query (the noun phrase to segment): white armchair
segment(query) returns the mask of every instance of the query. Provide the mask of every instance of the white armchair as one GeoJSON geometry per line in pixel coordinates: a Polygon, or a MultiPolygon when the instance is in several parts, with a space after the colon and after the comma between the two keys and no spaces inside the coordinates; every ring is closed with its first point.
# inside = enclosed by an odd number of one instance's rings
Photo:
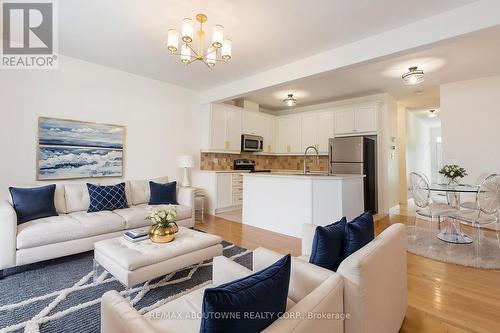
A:
{"type": "MultiPolygon", "coordinates": [[[[115,291],[108,292],[102,297],[101,314],[101,331],[105,333],[138,332],[142,333],[159,332],[177,333],[184,332],[199,332],[200,322],[199,316],[187,319],[168,317],[173,313],[200,313],[202,304],[203,292],[205,288],[229,282],[251,274],[250,270],[224,257],[215,257],[213,265],[213,284],[194,291],[165,304],[154,310],[141,316],[120,294],[115,291]]],[[[343,320],[319,318],[309,319],[310,314],[343,314],[343,286],[341,277],[332,272],[292,257],[291,277],[287,307],[287,313],[263,331],[267,333],[283,333],[288,332],[301,333],[320,332],[339,333],[343,332],[343,320]]],[[[270,265],[283,256],[260,247],[253,252],[253,268],[257,271],[270,265]]]]}
{"type": "MultiPolygon", "coordinates": [[[[344,278],[344,312],[350,315],[350,320],[345,320],[345,333],[395,333],[399,331],[405,316],[407,307],[406,228],[401,224],[394,224],[387,228],[371,242],[344,260],[336,272],[344,278]]],[[[306,224],[303,227],[302,252],[301,260],[309,261],[316,225],[306,224]]]]}

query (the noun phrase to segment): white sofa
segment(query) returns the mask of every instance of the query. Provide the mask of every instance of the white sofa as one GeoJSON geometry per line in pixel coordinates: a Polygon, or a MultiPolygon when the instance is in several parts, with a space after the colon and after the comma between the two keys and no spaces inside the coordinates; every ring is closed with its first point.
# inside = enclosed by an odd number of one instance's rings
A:
{"type": "MultiPolygon", "coordinates": [[[[214,257],[213,268],[213,284],[208,285],[167,303],[148,313],[141,315],[130,305],[129,301],[115,291],[105,293],[101,302],[101,333],[123,333],[127,332],[146,333],[160,332],[167,333],[178,333],[199,332],[201,320],[196,314],[201,313],[203,294],[205,289],[241,278],[253,272],[223,256],[214,257]],[[183,319],[173,319],[168,317],[179,312],[182,316],[194,314],[193,318],[183,319]]],[[[343,333],[343,320],[302,320],[298,314],[306,316],[310,313],[342,313],[343,309],[342,295],[343,289],[342,278],[329,270],[310,264],[296,258],[292,258],[291,275],[286,314],[264,330],[265,333],[282,333],[286,332],[303,333],[343,333]]],[[[258,248],[253,253],[253,263],[254,271],[258,271],[270,265],[283,256],[262,248],[258,248]]]]}
{"type": "MultiPolygon", "coordinates": [[[[0,224],[2,228],[0,235],[0,276],[2,270],[13,267],[87,251],[93,250],[95,241],[121,236],[125,230],[146,226],[150,224],[145,218],[150,207],[148,204],[150,196],[149,187],[149,180],[136,180],[134,181],[124,181],[126,185],[126,194],[129,208],[91,213],[86,213],[89,206],[89,197],[86,182],[76,183],[56,183],[55,200],[55,206],[59,216],[38,219],[17,225],[17,217],[11,201],[0,201],[0,224]]],[[[177,224],[191,229],[194,225],[194,189],[181,187],[177,189],[178,209],[177,224]]],[[[163,183],[168,181],[166,176],[152,181],[163,183]]]]}
{"type": "MultiPolygon", "coordinates": [[[[292,268],[287,309],[288,314],[297,313],[310,315],[344,313],[350,317],[346,320],[314,319],[298,316],[291,318],[286,314],[262,332],[283,333],[287,332],[302,333],[320,332],[339,333],[395,333],[399,331],[405,316],[407,307],[406,256],[406,232],[403,225],[395,224],[386,229],[374,240],[342,262],[336,273],[308,263],[315,229],[315,225],[303,225],[304,237],[302,241],[302,257],[292,259],[292,268]]],[[[101,306],[101,332],[106,333],[131,332],[141,333],[160,332],[166,333],[189,332],[199,332],[201,319],[169,319],[168,315],[176,312],[200,314],[204,287],[167,303],[141,316],[117,291],[110,291],[103,296],[101,306]]],[[[248,275],[252,272],[224,257],[215,257],[213,267],[213,285],[219,285],[248,275]]],[[[267,267],[283,256],[262,248],[258,248],[253,253],[253,270],[257,271],[267,267]]]]}
{"type": "MultiPolygon", "coordinates": [[[[345,333],[394,333],[399,332],[407,311],[407,297],[406,230],[404,224],[393,224],[383,231],[371,242],[345,259],[338,268],[336,273],[344,278],[344,312],[350,314],[351,319],[345,321],[345,333]]],[[[316,225],[303,224],[302,253],[301,259],[308,261],[310,256],[316,225]]]]}

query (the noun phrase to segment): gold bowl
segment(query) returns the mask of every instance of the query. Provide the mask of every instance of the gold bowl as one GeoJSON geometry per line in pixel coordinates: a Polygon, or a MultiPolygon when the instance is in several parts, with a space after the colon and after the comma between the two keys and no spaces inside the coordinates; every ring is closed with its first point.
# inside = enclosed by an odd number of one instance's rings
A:
{"type": "Polygon", "coordinates": [[[149,231],[149,237],[152,242],[159,243],[167,243],[173,241],[175,238],[175,233],[178,232],[178,227],[174,224],[164,227],[159,226],[155,224],[156,225],[152,225],[149,231]]]}

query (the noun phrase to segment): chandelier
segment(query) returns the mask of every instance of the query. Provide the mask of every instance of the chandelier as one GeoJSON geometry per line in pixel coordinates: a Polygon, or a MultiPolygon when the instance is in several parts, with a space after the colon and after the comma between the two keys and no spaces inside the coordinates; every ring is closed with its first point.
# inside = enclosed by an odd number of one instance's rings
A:
{"type": "Polygon", "coordinates": [[[179,32],[174,29],[168,30],[167,49],[174,55],[180,56],[181,62],[186,65],[188,65],[196,61],[202,61],[210,68],[214,67],[217,61],[227,63],[231,58],[231,39],[224,39],[224,28],[220,25],[215,25],[213,29],[211,44],[205,49],[205,32],[202,25],[208,20],[206,14],[196,14],[196,21],[199,22],[199,30],[196,32],[197,36],[197,46],[193,45],[194,35],[194,25],[192,20],[188,18],[182,20],[181,37],[179,41],[179,32]],[[179,48],[179,42],[181,40],[180,53],[178,52],[179,48]]]}
{"type": "Polygon", "coordinates": [[[424,81],[424,74],[423,70],[419,70],[417,66],[413,66],[415,67],[410,67],[408,72],[407,72],[402,75],[402,79],[406,85],[413,85],[418,84],[424,81]]]}

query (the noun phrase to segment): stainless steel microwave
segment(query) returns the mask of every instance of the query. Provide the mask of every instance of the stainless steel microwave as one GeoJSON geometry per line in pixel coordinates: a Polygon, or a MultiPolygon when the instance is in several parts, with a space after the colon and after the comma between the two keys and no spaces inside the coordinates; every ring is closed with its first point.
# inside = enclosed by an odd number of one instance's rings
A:
{"type": "Polygon", "coordinates": [[[241,149],[242,151],[251,152],[259,152],[263,151],[263,137],[259,136],[246,134],[242,134],[241,145],[241,149]]]}

